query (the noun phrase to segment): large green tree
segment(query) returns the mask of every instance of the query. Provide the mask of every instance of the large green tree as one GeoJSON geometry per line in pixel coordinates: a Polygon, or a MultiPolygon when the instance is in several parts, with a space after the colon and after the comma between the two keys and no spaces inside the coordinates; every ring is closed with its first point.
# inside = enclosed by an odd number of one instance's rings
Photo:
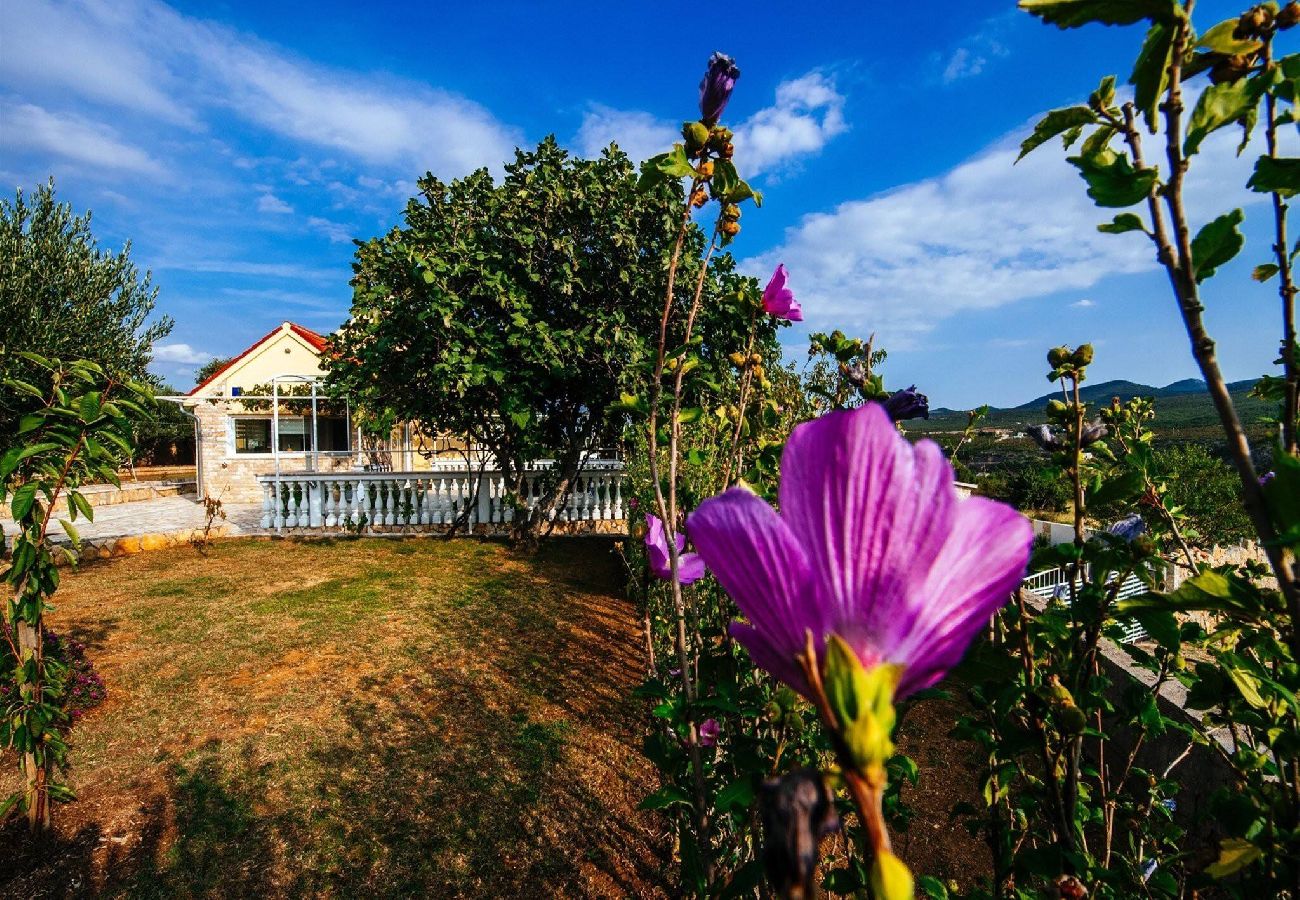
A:
{"type": "MultiPolygon", "coordinates": [[[[516,517],[516,533],[535,532],[569,491],[585,453],[616,439],[623,422],[606,411],[649,365],[661,315],[667,269],[681,216],[681,186],[670,182],[639,192],[636,173],[626,155],[613,146],[592,161],[571,157],[550,137],[532,151],[519,150],[498,184],[485,169],[448,184],[428,174],[419,183],[420,194],[406,205],[403,225],[358,246],[352,311],[325,358],[334,389],[348,394],[355,405],[417,423],[426,431],[462,434],[494,455],[516,497],[524,488],[527,461],[554,458],[556,466],[532,515],[516,517]]],[[[706,296],[697,357],[723,374],[728,353],[744,346],[748,322],[724,312],[725,298],[757,290],[752,280],[737,276],[729,256],[713,263],[705,282],[706,296]]],[[[692,227],[683,252],[689,263],[677,279],[684,306],[694,290],[705,238],[692,227]]]]}
{"type": "Polygon", "coordinates": [[[89,360],[122,376],[145,382],[153,343],[171,333],[172,319],[153,315],[157,293],[148,272],[141,274],[131,260],[129,241],[118,254],[100,248],[91,230],[91,214],[75,215],[70,205],[57,203],[53,180],[26,196],[20,189],[13,201],[0,201],[0,450],[7,448],[17,434],[19,418],[35,409],[40,400],[4,385],[9,378],[31,383],[40,373],[19,351],[33,351],[52,358],[89,360]]]}

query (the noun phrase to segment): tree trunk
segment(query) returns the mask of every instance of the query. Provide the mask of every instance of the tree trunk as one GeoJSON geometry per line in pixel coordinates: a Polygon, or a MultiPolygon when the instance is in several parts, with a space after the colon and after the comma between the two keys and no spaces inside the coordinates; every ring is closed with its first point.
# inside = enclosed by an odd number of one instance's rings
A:
{"type": "MultiPolygon", "coordinates": [[[[25,780],[25,803],[29,828],[34,832],[49,831],[51,824],[47,784],[47,771],[43,761],[38,761],[36,754],[29,752],[23,755],[22,767],[25,780]]],[[[37,682],[21,682],[20,692],[23,699],[28,702],[39,701],[42,691],[40,679],[42,675],[42,639],[39,626],[23,621],[17,621],[16,626],[20,656],[19,666],[32,657],[37,660],[37,682]]]]}

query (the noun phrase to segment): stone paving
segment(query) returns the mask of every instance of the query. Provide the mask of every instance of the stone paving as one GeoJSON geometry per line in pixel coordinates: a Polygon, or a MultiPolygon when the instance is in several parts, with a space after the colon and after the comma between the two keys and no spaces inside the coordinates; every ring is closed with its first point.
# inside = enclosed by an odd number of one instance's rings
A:
{"type": "MultiPolygon", "coordinates": [[[[186,497],[176,496],[95,508],[93,521],[78,520],[74,524],[82,540],[97,543],[112,538],[158,534],[183,533],[187,535],[204,527],[206,519],[202,505],[186,497]]],[[[222,533],[229,535],[260,533],[261,504],[225,504],[226,520],[217,519],[213,526],[225,526],[222,533]]],[[[12,519],[3,519],[0,524],[7,538],[13,536],[15,529],[12,519]]],[[[67,541],[60,526],[54,526],[53,539],[67,541]]]]}

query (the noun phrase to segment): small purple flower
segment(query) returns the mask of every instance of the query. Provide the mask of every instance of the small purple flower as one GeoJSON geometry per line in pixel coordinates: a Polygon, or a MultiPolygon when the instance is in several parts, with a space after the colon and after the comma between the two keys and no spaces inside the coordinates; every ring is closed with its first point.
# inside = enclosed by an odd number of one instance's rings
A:
{"type": "Polygon", "coordinates": [[[720,726],[716,719],[712,718],[708,718],[701,723],[698,730],[699,744],[703,747],[711,747],[715,745],[720,734],[720,726]]]}
{"type": "Polygon", "coordinates": [[[1106,528],[1106,532],[1121,538],[1130,543],[1146,532],[1146,526],[1140,514],[1134,513],[1113,523],[1106,528]]]}
{"type": "Polygon", "coordinates": [[[784,264],[778,264],[762,295],[763,310],[777,318],[793,322],[803,321],[802,311],[792,292],[787,286],[788,275],[784,264]]]}
{"type": "Polygon", "coordinates": [[[629,509],[634,511],[638,508],[639,502],[636,496],[628,499],[628,505],[629,509]]]}
{"type": "Polygon", "coordinates": [[[700,84],[700,99],[699,104],[703,122],[707,126],[711,127],[717,124],[723,114],[740,73],[732,57],[716,51],[709,59],[706,72],[700,84]]]}
{"type": "Polygon", "coordinates": [[[924,440],[914,446],[899,434],[882,406],[871,403],[857,409],[836,411],[794,428],[781,459],[780,513],[749,491],[737,487],[704,502],[691,516],[687,528],[702,557],[749,621],[732,623],[730,631],[758,664],[806,696],[811,693],[798,661],[810,633],[820,660],[829,635],[839,635],[868,669],[886,662],[904,666],[895,696],[900,698],[937,682],[961,658],[967,647],[1022,579],[1032,543],[1032,524],[1009,506],[979,497],[958,499],[950,466],[937,444],[924,440]]]}
{"type": "MultiPolygon", "coordinates": [[[[651,513],[646,515],[647,530],[645,541],[646,550],[651,569],[658,578],[665,580],[671,580],[671,564],[665,531],[662,521],[651,513]]],[[[678,552],[678,581],[682,584],[689,584],[701,578],[705,573],[704,562],[697,553],[683,553],[685,545],[685,536],[677,533],[674,537],[678,552]]]]}
{"type": "Polygon", "coordinates": [[[1276,471],[1269,471],[1259,476],[1258,483],[1262,487],[1268,484],[1276,475],[1276,471]]]}
{"type": "Polygon", "coordinates": [[[928,397],[916,390],[916,386],[912,385],[906,389],[894,392],[889,397],[883,404],[885,409],[894,421],[900,421],[917,418],[929,419],[928,397]]]}

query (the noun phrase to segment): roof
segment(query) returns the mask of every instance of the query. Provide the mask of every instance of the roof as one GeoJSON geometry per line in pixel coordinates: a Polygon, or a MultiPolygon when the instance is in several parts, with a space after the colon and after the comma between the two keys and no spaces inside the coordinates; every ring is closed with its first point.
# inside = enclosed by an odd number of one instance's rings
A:
{"type": "Polygon", "coordinates": [[[265,343],[275,337],[287,328],[310,345],[318,352],[323,352],[327,344],[327,339],[315,331],[291,322],[286,322],[265,335],[228,362],[201,383],[188,392],[186,396],[194,396],[256,350],[265,343]]]}

